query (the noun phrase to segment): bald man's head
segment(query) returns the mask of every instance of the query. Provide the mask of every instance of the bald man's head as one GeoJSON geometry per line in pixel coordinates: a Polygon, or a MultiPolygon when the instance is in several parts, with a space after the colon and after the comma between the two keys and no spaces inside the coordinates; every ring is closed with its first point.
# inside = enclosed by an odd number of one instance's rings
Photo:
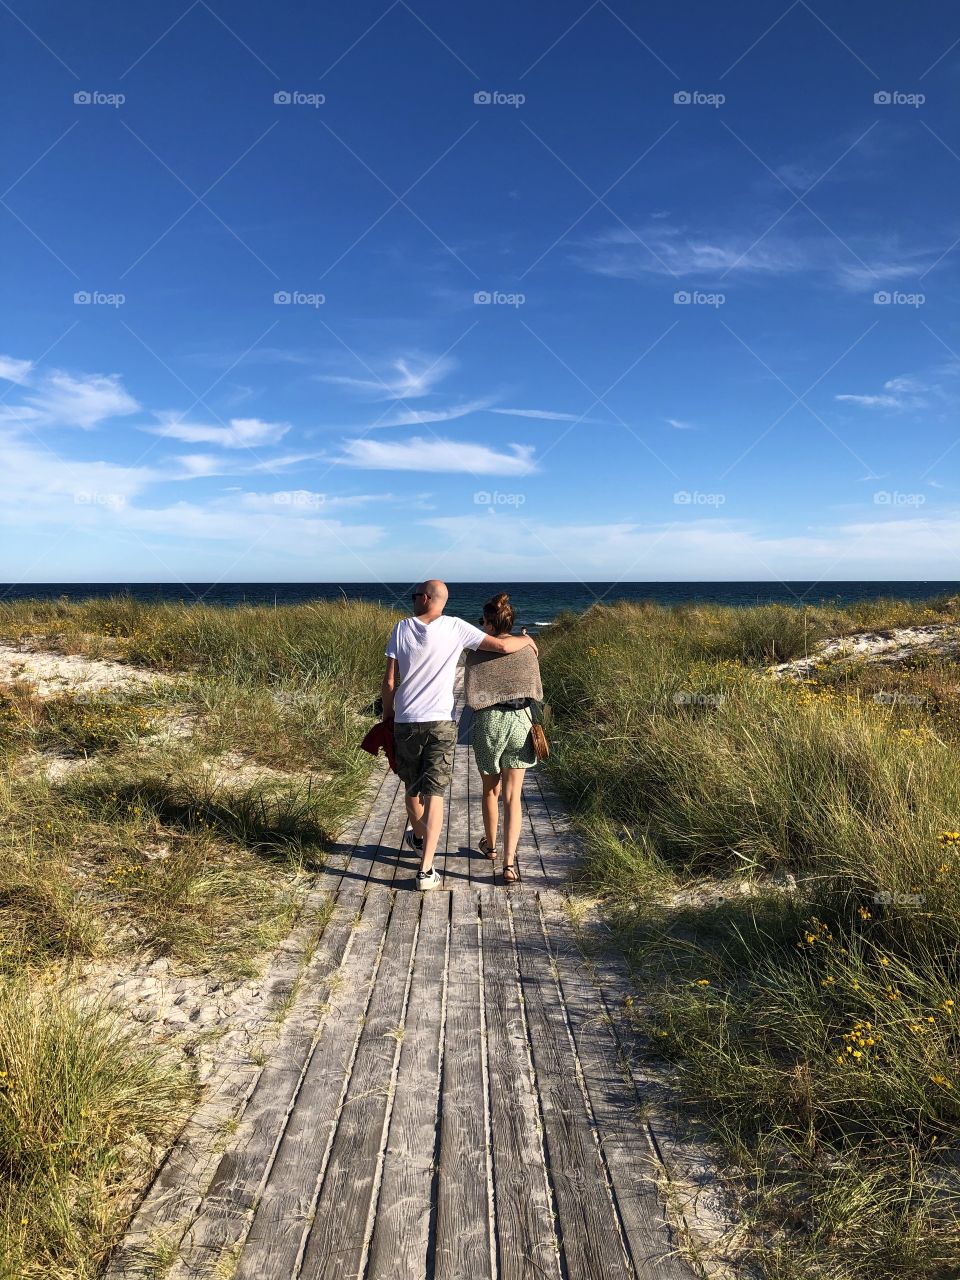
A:
{"type": "Polygon", "coordinates": [[[413,591],[414,615],[419,616],[426,614],[440,615],[448,599],[448,590],[446,584],[438,579],[428,579],[418,584],[413,591]]]}

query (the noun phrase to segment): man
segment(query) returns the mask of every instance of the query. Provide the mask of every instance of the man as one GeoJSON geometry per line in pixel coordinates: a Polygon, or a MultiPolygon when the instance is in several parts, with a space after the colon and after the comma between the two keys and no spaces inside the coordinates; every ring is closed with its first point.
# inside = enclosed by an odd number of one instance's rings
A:
{"type": "Polygon", "coordinates": [[[422,854],[416,885],[422,890],[436,888],[441,879],[432,866],[443,822],[444,793],[451,779],[456,737],[454,682],[457,664],[464,648],[504,654],[535,644],[529,636],[491,636],[461,619],[442,615],[449,593],[443,581],[431,579],[417,585],[412,594],[414,617],[404,619],[393,628],[385,653],[387,660],[382,686],[383,719],[393,716],[397,771],[405,786],[406,806],[411,828],[406,838],[408,845],[422,854]]]}

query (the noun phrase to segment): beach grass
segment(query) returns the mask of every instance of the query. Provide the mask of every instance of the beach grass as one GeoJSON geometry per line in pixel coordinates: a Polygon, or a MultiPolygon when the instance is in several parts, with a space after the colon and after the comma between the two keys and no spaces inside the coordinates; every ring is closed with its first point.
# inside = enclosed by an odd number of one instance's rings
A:
{"type": "Polygon", "coordinates": [[[743,1255],[769,1277],[940,1280],[955,1275],[960,1243],[960,782],[956,657],[931,655],[891,667],[843,660],[819,665],[806,680],[769,678],[763,665],[811,654],[819,637],[937,622],[953,635],[954,603],[939,601],[923,606],[887,602],[845,610],[742,610],[615,606],[564,620],[543,644],[542,662],[554,720],[553,775],[578,816],[588,850],[581,883],[600,897],[636,972],[634,1014],[652,1044],[674,1067],[681,1095],[699,1104],[727,1156],[726,1175],[738,1218],[752,1228],[743,1255]]]}
{"type": "Polygon", "coordinates": [[[99,999],[85,972],[117,973],[153,957],[169,957],[179,970],[226,982],[253,976],[292,926],[315,871],[362,793],[371,762],[358,748],[379,685],[384,640],[395,618],[374,605],[329,603],[281,609],[154,605],[121,597],[73,603],[22,601],[0,607],[0,639],[29,655],[40,650],[117,663],[115,684],[41,689],[25,670],[0,689],[0,1104],[0,1278],[74,1280],[95,1276],[155,1161],[196,1099],[196,1080],[180,1055],[130,1021],[127,1010],[99,999]]]}

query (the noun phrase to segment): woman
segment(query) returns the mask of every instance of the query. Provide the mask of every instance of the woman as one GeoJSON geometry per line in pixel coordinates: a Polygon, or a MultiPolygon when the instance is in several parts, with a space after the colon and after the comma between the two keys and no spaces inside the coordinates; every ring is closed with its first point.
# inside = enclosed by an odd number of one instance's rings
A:
{"type": "MultiPolygon", "coordinates": [[[[542,701],[543,693],[535,645],[504,655],[475,651],[466,653],[464,685],[466,702],[473,710],[472,745],[483,785],[482,807],[485,836],[480,842],[480,851],[493,862],[497,856],[498,802],[502,791],[504,811],[503,832],[503,878],[506,883],[517,883],[516,854],[522,820],[521,795],[524,771],[537,762],[531,738],[532,703],[542,701]]],[[[501,593],[485,603],[480,624],[489,635],[500,637],[511,634],[515,616],[507,594],[501,593]]]]}

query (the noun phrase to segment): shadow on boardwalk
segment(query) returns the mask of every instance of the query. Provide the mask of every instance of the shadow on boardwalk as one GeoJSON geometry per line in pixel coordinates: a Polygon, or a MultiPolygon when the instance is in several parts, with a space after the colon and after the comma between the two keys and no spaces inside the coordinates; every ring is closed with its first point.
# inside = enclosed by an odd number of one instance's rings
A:
{"type": "Polygon", "coordinates": [[[567,816],[535,771],[525,779],[519,886],[504,887],[478,853],[479,781],[465,740],[458,747],[437,863],[443,887],[425,896],[412,891],[417,858],[401,850],[405,821],[402,790],[392,773],[377,774],[366,807],[319,877],[336,902],[266,1062],[227,1062],[164,1164],[105,1273],[108,1279],[323,1280],[484,1280],[564,1280],[688,1280],[696,1274],[678,1254],[659,1191],[665,1172],[641,1115],[644,1101],[626,1064],[618,1008],[584,962],[564,913],[563,884],[578,853],[567,816]]]}

